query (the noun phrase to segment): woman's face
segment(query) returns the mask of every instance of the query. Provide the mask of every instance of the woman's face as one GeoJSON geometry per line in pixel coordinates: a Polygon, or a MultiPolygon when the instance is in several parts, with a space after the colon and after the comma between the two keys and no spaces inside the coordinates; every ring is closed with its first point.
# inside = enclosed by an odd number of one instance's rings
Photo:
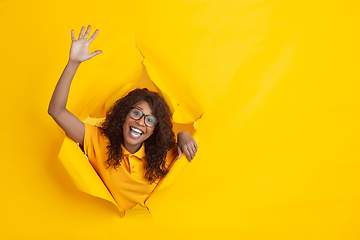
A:
{"type": "Polygon", "coordinates": [[[153,115],[152,110],[147,102],[141,101],[131,107],[133,107],[141,111],[144,115],[140,119],[136,120],[130,117],[130,113],[127,114],[123,127],[124,141],[124,147],[131,153],[135,153],[141,146],[144,141],[149,138],[154,131],[155,127],[149,127],[145,125],[145,115],[153,115]]]}

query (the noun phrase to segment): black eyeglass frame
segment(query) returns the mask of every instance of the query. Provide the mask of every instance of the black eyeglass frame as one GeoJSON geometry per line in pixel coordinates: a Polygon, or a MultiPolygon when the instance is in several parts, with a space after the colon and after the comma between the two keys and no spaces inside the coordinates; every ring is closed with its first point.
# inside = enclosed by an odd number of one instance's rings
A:
{"type": "Polygon", "coordinates": [[[130,112],[130,117],[134,120],[140,120],[144,115],[144,123],[147,127],[151,127],[149,128],[155,127],[158,122],[158,120],[152,115],[146,115],[141,111],[142,110],[136,107],[131,107],[130,111],[129,114],[130,112]],[[146,122],[146,118],[148,117],[152,117],[154,118],[156,122],[155,121],[154,126],[148,126],[146,122]],[[135,109],[139,111],[140,111],[141,115],[139,118],[135,118],[131,113],[133,109],[135,109]]]}

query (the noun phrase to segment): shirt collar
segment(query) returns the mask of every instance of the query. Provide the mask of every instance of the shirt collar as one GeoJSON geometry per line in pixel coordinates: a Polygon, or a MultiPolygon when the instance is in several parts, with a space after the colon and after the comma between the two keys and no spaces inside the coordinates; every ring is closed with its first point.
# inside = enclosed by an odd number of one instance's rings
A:
{"type": "Polygon", "coordinates": [[[123,145],[121,145],[123,153],[124,156],[133,155],[140,159],[144,158],[145,156],[145,147],[143,142],[142,145],[138,151],[133,154],[132,154],[128,151],[126,149],[123,145]]]}

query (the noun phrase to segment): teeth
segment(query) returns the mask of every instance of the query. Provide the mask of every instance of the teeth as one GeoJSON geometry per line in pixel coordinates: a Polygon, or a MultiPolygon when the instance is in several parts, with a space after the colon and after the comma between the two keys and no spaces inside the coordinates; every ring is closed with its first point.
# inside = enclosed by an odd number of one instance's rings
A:
{"type": "Polygon", "coordinates": [[[139,134],[143,134],[144,133],[140,130],[132,127],[130,127],[131,130],[139,134]]]}
{"type": "Polygon", "coordinates": [[[132,130],[131,135],[135,137],[140,137],[142,135],[135,132],[134,133],[132,130]]]}

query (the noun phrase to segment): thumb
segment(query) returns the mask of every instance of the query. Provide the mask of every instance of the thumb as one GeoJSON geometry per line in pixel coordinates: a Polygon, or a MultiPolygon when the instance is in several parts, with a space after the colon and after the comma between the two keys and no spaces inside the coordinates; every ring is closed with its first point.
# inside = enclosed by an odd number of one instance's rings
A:
{"type": "Polygon", "coordinates": [[[98,51],[93,51],[95,52],[90,53],[90,58],[91,58],[103,52],[100,50],[96,50],[98,51]]]}
{"type": "Polygon", "coordinates": [[[181,157],[182,153],[182,151],[180,147],[179,146],[177,147],[178,153],[177,159],[179,159],[181,157]]]}

